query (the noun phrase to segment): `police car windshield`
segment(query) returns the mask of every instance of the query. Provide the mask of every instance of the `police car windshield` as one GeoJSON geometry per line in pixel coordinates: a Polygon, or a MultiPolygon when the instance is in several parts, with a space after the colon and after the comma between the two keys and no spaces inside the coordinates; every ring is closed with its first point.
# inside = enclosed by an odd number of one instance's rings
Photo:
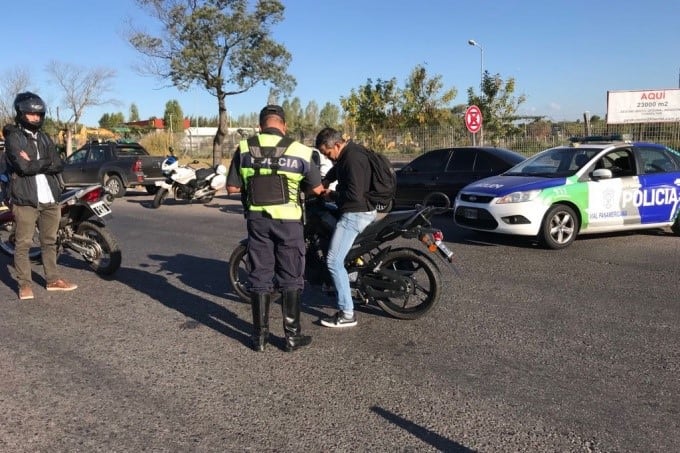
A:
{"type": "Polygon", "coordinates": [[[503,174],[509,176],[528,176],[552,178],[559,178],[571,176],[590,162],[593,158],[602,148],[559,147],[546,150],[535,155],[520,163],[503,174]]]}

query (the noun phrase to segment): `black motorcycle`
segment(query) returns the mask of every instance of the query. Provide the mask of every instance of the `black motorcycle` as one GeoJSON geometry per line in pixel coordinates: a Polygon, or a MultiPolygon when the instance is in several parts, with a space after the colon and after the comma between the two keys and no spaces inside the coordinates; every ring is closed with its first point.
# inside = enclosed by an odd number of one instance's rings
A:
{"type": "MultiPolygon", "coordinates": [[[[65,249],[69,249],[77,253],[89,264],[90,268],[100,275],[112,275],[121,265],[121,252],[116,241],[110,232],[105,229],[103,218],[111,214],[111,205],[114,199],[100,184],[78,189],[69,190],[61,194],[59,202],[61,209],[61,217],[57,237],[58,254],[65,249]]],[[[13,212],[9,209],[0,214],[0,251],[7,256],[14,256],[15,250],[15,231],[16,225],[13,212]]],[[[29,250],[29,258],[37,262],[41,257],[39,238],[39,232],[36,226],[33,245],[29,250]]]]}
{"type": "MultiPolygon", "coordinates": [[[[451,211],[450,201],[444,194],[440,194],[446,201],[442,203],[418,205],[412,210],[390,212],[368,226],[356,239],[344,263],[349,275],[353,297],[358,304],[375,304],[394,317],[401,319],[417,319],[433,308],[441,298],[442,287],[441,264],[452,267],[453,253],[443,242],[443,233],[432,225],[430,219],[435,215],[451,211]],[[417,247],[394,242],[398,239],[418,241],[423,247],[417,247]],[[432,255],[439,255],[437,262],[432,255]]],[[[305,279],[309,284],[328,286],[333,284],[326,266],[326,253],[339,215],[335,205],[319,199],[313,199],[305,203],[305,225],[304,232],[306,247],[305,279]]],[[[247,281],[249,272],[247,254],[248,238],[242,240],[232,253],[229,262],[229,279],[236,294],[245,301],[250,301],[250,294],[247,281]]]]}

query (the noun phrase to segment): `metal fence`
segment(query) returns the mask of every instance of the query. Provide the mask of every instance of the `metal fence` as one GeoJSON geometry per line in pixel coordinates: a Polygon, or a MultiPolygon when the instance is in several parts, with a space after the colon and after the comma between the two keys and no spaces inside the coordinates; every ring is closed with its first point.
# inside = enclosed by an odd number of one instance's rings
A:
{"type": "MultiPolygon", "coordinates": [[[[587,128],[586,123],[544,123],[540,128],[530,123],[519,126],[520,133],[505,137],[485,137],[484,142],[480,144],[481,134],[476,137],[476,144],[506,148],[529,156],[544,149],[568,143],[570,137],[589,135],[601,135],[620,134],[625,135],[632,140],[662,143],[680,151],[680,123],[659,123],[608,125],[603,121],[591,123],[587,128]]],[[[386,130],[378,132],[369,138],[360,136],[353,138],[388,156],[392,161],[408,161],[425,152],[434,149],[461,146],[469,146],[473,144],[473,136],[464,128],[452,127],[429,127],[386,130]]],[[[196,158],[208,158],[212,156],[212,138],[205,138],[193,142],[191,147],[185,147],[181,153],[196,158]]],[[[230,158],[242,136],[238,134],[228,134],[224,139],[222,156],[226,159],[230,158]]]]}
{"type": "MultiPolygon", "coordinates": [[[[501,138],[487,137],[480,144],[480,134],[476,137],[477,145],[493,146],[505,148],[530,156],[544,149],[568,143],[570,137],[589,135],[601,135],[622,134],[634,141],[645,141],[661,143],[680,151],[680,123],[660,123],[608,125],[602,120],[586,127],[585,123],[550,123],[540,128],[533,128],[531,124],[520,126],[521,133],[501,138]]],[[[473,145],[473,137],[467,130],[453,127],[433,127],[392,130],[386,130],[372,137],[370,145],[376,150],[386,153],[393,160],[408,160],[429,150],[441,148],[473,145]]],[[[370,140],[360,140],[367,144],[370,140]]]]}

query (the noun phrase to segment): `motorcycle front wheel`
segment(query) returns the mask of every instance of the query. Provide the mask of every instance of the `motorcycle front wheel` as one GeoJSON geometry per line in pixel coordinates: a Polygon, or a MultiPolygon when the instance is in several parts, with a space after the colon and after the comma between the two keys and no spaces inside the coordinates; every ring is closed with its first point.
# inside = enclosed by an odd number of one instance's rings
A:
{"type": "Polygon", "coordinates": [[[157,191],[154,198],[152,202],[152,208],[156,209],[160,207],[163,202],[164,202],[168,195],[168,190],[164,188],[161,188],[161,189],[157,191]]]}
{"type": "Polygon", "coordinates": [[[246,302],[250,302],[251,298],[250,292],[248,288],[248,276],[250,271],[250,267],[247,258],[247,247],[240,243],[233,251],[229,260],[228,279],[236,295],[246,302]]]}
{"type": "Polygon", "coordinates": [[[120,249],[114,237],[104,227],[91,222],[85,221],[78,226],[77,233],[86,237],[95,243],[90,248],[92,252],[82,255],[92,270],[99,275],[110,275],[117,271],[120,267],[122,258],[120,249]]]}
{"type": "Polygon", "coordinates": [[[378,288],[372,288],[372,292],[383,292],[383,296],[374,296],[376,303],[386,312],[397,319],[416,319],[424,315],[434,307],[441,297],[442,284],[440,270],[432,260],[422,254],[410,249],[397,249],[386,254],[383,259],[381,269],[376,276],[387,281],[399,281],[404,287],[403,291],[382,290],[378,288]]]}
{"type": "MultiPolygon", "coordinates": [[[[16,223],[12,220],[6,220],[0,224],[0,250],[4,255],[12,257],[15,255],[15,235],[16,223]]],[[[41,252],[38,228],[36,226],[29,251],[29,259],[33,261],[39,261],[41,258],[41,252]]]]}

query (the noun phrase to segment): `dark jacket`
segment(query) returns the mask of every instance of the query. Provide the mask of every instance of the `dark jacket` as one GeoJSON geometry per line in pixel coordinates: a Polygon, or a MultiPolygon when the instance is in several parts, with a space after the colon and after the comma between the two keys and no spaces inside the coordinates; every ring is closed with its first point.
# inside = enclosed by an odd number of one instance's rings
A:
{"type": "Polygon", "coordinates": [[[5,138],[5,155],[10,176],[10,196],[14,204],[38,207],[37,183],[34,176],[38,174],[44,174],[47,180],[55,202],[58,202],[63,189],[59,176],[63,169],[63,163],[52,140],[44,132],[39,131],[34,139],[30,133],[15,125],[8,125],[3,128],[3,134],[5,138]],[[21,151],[25,151],[31,160],[27,160],[20,156],[21,151]],[[41,154],[38,160],[38,149],[41,154]]]}
{"type": "Polygon", "coordinates": [[[330,182],[337,181],[335,200],[338,206],[340,212],[367,212],[373,210],[366,198],[366,193],[370,190],[371,172],[371,167],[369,159],[367,155],[367,150],[362,146],[351,141],[348,141],[335,164],[329,171],[324,179],[330,182]]]}

